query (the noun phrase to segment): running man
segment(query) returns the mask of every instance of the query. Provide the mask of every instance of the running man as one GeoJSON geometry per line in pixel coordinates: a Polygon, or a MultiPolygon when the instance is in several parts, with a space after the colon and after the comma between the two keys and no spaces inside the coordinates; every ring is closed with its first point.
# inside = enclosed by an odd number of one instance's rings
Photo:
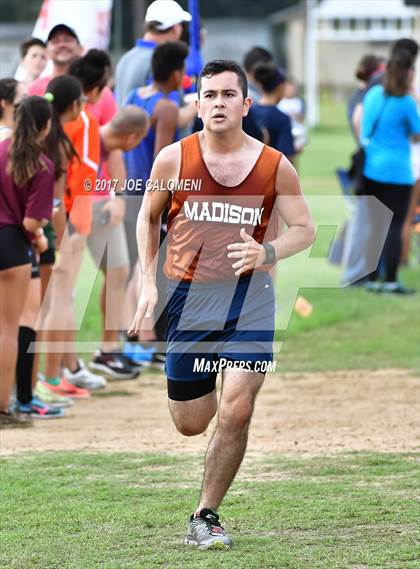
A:
{"type": "Polygon", "coordinates": [[[156,267],[161,214],[170,203],[168,245],[165,269],[169,284],[167,348],[166,369],[170,411],[176,428],[186,437],[203,433],[217,412],[217,424],[207,450],[201,496],[197,509],[190,517],[186,542],[201,549],[229,547],[232,542],[221,526],[217,511],[239,468],[246,450],[249,427],[257,395],[264,381],[263,363],[271,361],[275,311],[274,294],[269,272],[276,261],[290,256],[310,246],[314,239],[314,227],[294,169],[281,153],[244,134],[241,119],[247,115],[252,100],[247,96],[247,80],[242,68],[232,61],[220,60],[207,63],[199,76],[197,110],[205,125],[202,131],[164,148],[156,158],[151,175],[151,186],[165,187],[164,191],[147,191],[139,215],[137,236],[144,281],[137,311],[130,333],[138,332],[145,317],[151,317],[157,300],[156,267]],[[264,238],[271,214],[277,215],[277,211],[289,228],[280,236],[265,243],[264,238]],[[218,403],[215,387],[217,373],[222,367],[222,391],[218,403]],[[199,191],[192,192],[189,180],[202,182],[199,191]],[[174,183],[178,182],[177,191],[169,192],[174,183]],[[206,363],[197,370],[197,359],[206,363]],[[208,344],[216,346],[213,350],[204,350],[208,344]],[[185,352],[184,343],[192,347],[185,352]]]}

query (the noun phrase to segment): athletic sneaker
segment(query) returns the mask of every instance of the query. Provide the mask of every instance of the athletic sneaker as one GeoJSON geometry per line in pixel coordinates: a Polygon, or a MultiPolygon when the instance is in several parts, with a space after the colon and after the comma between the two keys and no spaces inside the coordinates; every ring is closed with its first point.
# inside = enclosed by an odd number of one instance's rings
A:
{"type": "Polygon", "coordinates": [[[34,395],[44,403],[48,405],[52,408],[66,408],[72,406],[74,402],[71,398],[62,396],[54,392],[46,386],[45,382],[38,380],[34,391],[34,395]]]}
{"type": "Polygon", "coordinates": [[[0,412],[0,429],[7,428],[22,428],[31,427],[33,424],[31,417],[27,415],[23,415],[16,412],[7,412],[9,413],[0,412]]]}
{"type": "Polygon", "coordinates": [[[143,369],[144,369],[144,365],[140,362],[137,362],[134,360],[129,356],[128,355],[116,350],[116,351],[111,352],[118,356],[118,358],[122,360],[123,363],[129,367],[130,367],[139,374],[140,374],[143,369]]]}
{"type": "Polygon", "coordinates": [[[365,285],[365,289],[370,292],[379,293],[383,292],[382,291],[382,283],[378,281],[367,281],[365,285]]]}
{"type": "Polygon", "coordinates": [[[105,388],[107,384],[107,382],[105,378],[99,375],[94,374],[89,371],[84,364],[83,360],[79,360],[78,363],[79,367],[78,371],[73,373],[68,369],[64,367],[63,374],[66,380],[74,386],[81,388],[88,389],[89,391],[93,391],[105,388]]]}
{"type": "Polygon", "coordinates": [[[150,366],[152,362],[153,356],[156,350],[153,346],[149,348],[147,348],[142,345],[138,343],[130,342],[126,342],[123,350],[123,354],[129,357],[137,363],[139,363],[146,367],[150,366]]]}
{"type": "Polygon", "coordinates": [[[56,394],[74,399],[88,399],[90,396],[90,392],[86,389],[81,388],[77,387],[69,382],[65,377],[61,377],[57,385],[52,384],[47,381],[45,383],[46,387],[56,394]]]}
{"type": "Polygon", "coordinates": [[[113,379],[135,379],[138,375],[139,372],[131,367],[117,353],[97,351],[93,359],[90,363],[89,366],[91,370],[100,372],[113,379]]]}
{"type": "Polygon", "coordinates": [[[385,282],[383,283],[382,292],[389,294],[406,295],[411,295],[415,294],[415,290],[411,289],[409,289],[406,287],[401,283],[397,281],[393,282],[385,282]]]}
{"type": "Polygon", "coordinates": [[[64,413],[63,409],[52,408],[38,399],[37,397],[33,397],[31,401],[27,404],[17,403],[17,409],[19,413],[23,414],[28,415],[33,418],[40,419],[55,419],[63,417],[64,413]]]}
{"type": "Polygon", "coordinates": [[[223,528],[220,523],[218,514],[212,510],[207,508],[200,511],[199,516],[192,515],[189,522],[185,543],[189,545],[194,545],[199,549],[212,549],[225,548],[232,545],[232,541],[225,533],[223,528]]]}
{"type": "Polygon", "coordinates": [[[145,367],[151,367],[163,371],[165,368],[166,356],[162,354],[156,352],[156,348],[152,346],[148,348],[144,347],[141,343],[126,342],[124,348],[124,355],[129,356],[131,359],[145,367]]]}

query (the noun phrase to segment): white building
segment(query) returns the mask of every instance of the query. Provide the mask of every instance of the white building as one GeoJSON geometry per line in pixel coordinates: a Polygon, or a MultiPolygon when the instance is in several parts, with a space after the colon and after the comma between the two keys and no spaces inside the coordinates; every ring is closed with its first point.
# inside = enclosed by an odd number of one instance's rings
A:
{"type": "Polygon", "coordinates": [[[309,121],[314,124],[317,120],[316,108],[317,92],[320,87],[327,87],[337,92],[343,92],[355,88],[354,70],[360,58],[369,52],[388,57],[390,45],[396,40],[403,37],[410,37],[420,41],[420,9],[406,6],[402,0],[323,0],[319,2],[315,0],[307,0],[296,7],[281,11],[271,16],[270,21],[275,30],[274,37],[280,36],[282,45],[285,50],[289,73],[306,87],[309,121]]]}

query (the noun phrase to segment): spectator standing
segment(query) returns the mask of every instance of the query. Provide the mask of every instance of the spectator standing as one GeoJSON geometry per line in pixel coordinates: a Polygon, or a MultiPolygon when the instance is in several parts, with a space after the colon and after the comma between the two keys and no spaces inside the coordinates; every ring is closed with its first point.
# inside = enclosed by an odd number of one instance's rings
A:
{"type": "Polygon", "coordinates": [[[148,7],[145,17],[145,32],[143,38],[136,41],[136,45],[122,57],[116,67],[115,80],[115,91],[117,103],[121,106],[125,102],[128,95],[132,90],[146,85],[151,78],[151,64],[153,51],[156,46],[169,41],[178,41],[183,33],[182,23],[191,21],[191,15],[182,9],[180,5],[173,0],[156,0],[148,7]]]}
{"type": "MultiPolygon", "coordinates": [[[[70,27],[65,24],[57,24],[50,30],[47,40],[47,53],[53,64],[52,75],[40,78],[32,83],[29,87],[29,93],[32,95],[44,95],[48,84],[53,78],[67,74],[71,64],[75,59],[79,58],[83,50],[76,32],[70,27]]],[[[95,104],[87,103],[85,109],[94,116],[100,125],[105,124],[112,118],[116,111],[116,105],[111,91],[107,85],[101,90],[101,95],[95,104]]],[[[42,297],[44,297],[51,274],[55,256],[55,249],[54,247],[56,236],[51,225],[47,225],[45,232],[47,236],[49,245],[48,249],[40,257],[40,269],[42,289],[42,297]]]]}
{"type": "Polygon", "coordinates": [[[295,154],[291,123],[290,117],[276,108],[284,93],[285,76],[281,70],[271,63],[266,64],[259,64],[253,68],[253,73],[255,80],[261,87],[262,95],[258,103],[254,105],[255,115],[257,120],[261,126],[266,128],[269,134],[269,138],[268,145],[281,152],[292,162],[295,154]]]}
{"type": "Polygon", "coordinates": [[[21,53],[21,60],[15,74],[15,80],[22,81],[28,85],[38,79],[45,69],[47,62],[47,47],[45,43],[38,38],[30,38],[22,43],[20,47],[21,53]]]}
{"type": "MultiPolygon", "coordinates": [[[[349,246],[347,255],[344,264],[343,285],[361,286],[365,283],[367,273],[368,225],[368,216],[367,201],[360,193],[355,201],[350,224],[349,246]]],[[[382,82],[384,70],[383,59],[373,54],[367,54],[360,59],[355,71],[355,76],[358,82],[357,88],[352,95],[347,106],[347,115],[350,128],[355,139],[358,144],[363,100],[369,89],[382,82]]],[[[339,180],[345,193],[353,185],[352,171],[348,172],[343,169],[339,171],[339,180]]]]}
{"type": "MultiPolygon", "coordinates": [[[[151,127],[147,135],[139,146],[126,154],[127,173],[129,178],[139,180],[143,183],[141,193],[144,193],[146,182],[149,178],[154,160],[161,149],[179,139],[177,127],[179,110],[178,105],[169,98],[171,93],[179,88],[182,82],[185,69],[185,60],[188,54],[188,47],[183,42],[168,42],[157,47],[153,53],[152,64],[153,81],[151,85],[132,91],[127,98],[128,104],[136,105],[144,109],[150,117],[151,127]]],[[[158,341],[164,341],[166,330],[165,316],[166,280],[163,273],[163,265],[166,252],[165,245],[159,249],[158,272],[159,300],[156,312],[160,316],[157,320],[154,330],[158,341]]],[[[135,221],[130,217],[126,222],[127,238],[135,235],[135,221]],[[127,231],[127,223],[130,224],[127,231]]],[[[130,263],[133,268],[137,262],[137,250],[130,245],[129,249],[131,256],[130,263]]],[[[135,358],[141,348],[137,345],[137,354],[134,346],[127,346],[126,353],[135,358]]],[[[165,243],[166,231],[166,211],[163,220],[164,227],[161,233],[161,245],[165,243]]],[[[153,354],[153,358],[156,365],[161,365],[160,356],[153,354]]],[[[138,299],[135,294],[131,294],[134,310],[138,299]]],[[[131,286],[138,292],[139,287],[133,282],[131,286]]],[[[137,198],[138,207],[141,200],[137,198]]],[[[129,202],[134,200],[130,197],[129,202]]],[[[129,207],[133,210],[138,209],[129,207]]]]}
{"type": "Polygon", "coordinates": [[[28,92],[26,85],[22,82],[18,82],[15,78],[4,78],[0,80],[0,142],[8,138],[12,135],[12,131],[14,122],[14,113],[15,109],[28,92]]]}
{"type": "MultiPolygon", "coordinates": [[[[78,360],[74,350],[69,352],[68,347],[74,340],[75,327],[72,296],[73,290],[80,268],[88,234],[90,233],[92,220],[92,201],[90,191],[95,187],[100,155],[100,144],[99,127],[95,118],[91,116],[85,104],[78,119],[65,124],[64,129],[78,156],[70,161],[67,173],[67,180],[64,198],[67,215],[69,216],[68,231],[65,232],[60,250],[60,257],[54,268],[54,273],[50,283],[52,296],[47,299],[49,303],[49,311],[45,321],[46,339],[50,339],[51,333],[56,342],[56,330],[63,331],[62,335],[63,349],[56,352],[47,354],[45,371],[46,381],[60,395],[69,395],[74,397],[72,386],[81,389],[99,389],[106,385],[104,378],[90,373],[81,360],[78,360]],[[60,366],[63,358],[65,344],[67,348],[64,377],[61,377],[60,366]]],[[[111,64],[108,54],[104,51],[92,49],[83,57],[73,61],[68,72],[82,83],[85,101],[94,104],[98,101],[109,78],[111,64]]],[[[89,393],[84,393],[79,396],[87,397],[89,393]]]]}
{"type": "Polygon", "coordinates": [[[18,344],[18,327],[23,308],[22,298],[26,297],[30,282],[31,268],[30,252],[32,239],[36,242],[43,240],[43,223],[51,218],[54,183],[54,171],[52,162],[42,152],[43,143],[50,130],[52,111],[51,106],[46,99],[39,97],[27,97],[17,106],[13,137],[0,143],[0,317],[0,425],[18,425],[22,423],[21,419],[10,414],[9,406],[11,391],[15,378],[18,344]]]}
{"type": "Polygon", "coordinates": [[[307,137],[306,128],[304,123],[305,119],[305,101],[299,96],[297,83],[292,80],[286,80],[284,88],[284,96],[277,105],[279,109],[290,117],[292,124],[292,131],[294,142],[294,146],[297,153],[302,151],[307,142],[307,137]]]}
{"type": "MultiPolygon", "coordinates": [[[[410,292],[398,281],[398,270],[401,254],[401,238],[402,228],[409,206],[412,187],[415,181],[413,173],[410,152],[410,137],[420,137],[420,121],[415,100],[409,94],[413,77],[413,56],[405,50],[398,50],[393,52],[387,66],[383,86],[379,85],[369,90],[364,100],[361,128],[361,142],[366,152],[366,160],[364,168],[364,187],[367,195],[375,197],[394,213],[383,250],[385,274],[383,285],[379,281],[378,270],[373,271],[368,278],[368,286],[370,290],[399,294],[410,292]],[[377,126],[374,135],[370,137],[375,122],[377,126]]],[[[373,200],[369,200],[369,225],[370,239],[368,255],[371,267],[375,252],[375,243],[379,241],[384,231],[382,216],[375,207],[373,200]]]]}
{"type": "Polygon", "coordinates": [[[248,96],[252,97],[253,103],[257,103],[261,97],[262,93],[259,85],[255,81],[253,73],[253,69],[256,65],[264,63],[273,63],[274,59],[272,53],[263,47],[255,46],[248,51],[245,55],[243,64],[248,82],[248,96]]]}
{"type": "Polygon", "coordinates": [[[127,324],[124,320],[125,291],[129,270],[129,258],[125,232],[123,223],[126,204],[126,199],[121,193],[127,181],[127,177],[122,158],[123,169],[117,179],[118,185],[108,177],[103,168],[104,164],[112,165],[116,154],[118,159],[122,152],[127,152],[138,146],[141,141],[147,134],[149,127],[149,118],[144,110],[133,105],[129,105],[119,110],[110,122],[100,128],[100,139],[101,147],[99,171],[100,193],[94,196],[92,226],[87,243],[94,262],[100,267],[104,275],[104,281],[101,292],[100,302],[103,321],[102,348],[94,357],[89,367],[94,371],[115,379],[131,379],[138,375],[139,366],[121,353],[118,340],[118,332],[122,329],[127,329],[127,324]]]}

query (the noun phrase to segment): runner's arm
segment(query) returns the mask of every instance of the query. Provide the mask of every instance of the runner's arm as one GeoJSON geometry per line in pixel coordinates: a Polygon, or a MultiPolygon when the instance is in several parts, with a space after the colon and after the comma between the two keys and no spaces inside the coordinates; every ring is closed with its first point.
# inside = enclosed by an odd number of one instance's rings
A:
{"type": "Polygon", "coordinates": [[[278,213],[285,223],[287,227],[286,231],[277,238],[271,242],[275,250],[277,260],[283,259],[294,255],[307,248],[313,243],[315,236],[315,227],[306,201],[301,191],[299,179],[295,169],[287,158],[283,155],[279,165],[276,182],[276,193],[277,195],[276,206],[278,213]]]}
{"type": "Polygon", "coordinates": [[[128,334],[134,335],[139,332],[143,319],[152,316],[154,308],[157,302],[156,271],[160,237],[161,217],[164,210],[171,198],[171,193],[167,189],[153,191],[154,184],[159,187],[164,187],[169,179],[174,179],[178,177],[180,162],[180,143],[175,143],[163,149],[156,158],[151,172],[149,184],[150,191],[146,191],[138,217],[136,233],[139,257],[142,273],[142,288],[135,317],[128,334]]]}
{"type": "MultiPolygon", "coordinates": [[[[315,228],[308,207],[300,189],[299,181],[296,171],[283,154],[279,166],[276,181],[276,210],[272,215],[277,215],[283,220],[288,228],[275,239],[268,242],[274,247],[276,260],[287,258],[309,247],[314,242],[315,228]]],[[[236,277],[265,263],[266,251],[263,245],[258,242],[242,228],[240,234],[243,242],[228,245],[228,256],[233,262],[232,266],[236,277]]],[[[279,231],[283,230],[281,225],[279,231]]]]}

